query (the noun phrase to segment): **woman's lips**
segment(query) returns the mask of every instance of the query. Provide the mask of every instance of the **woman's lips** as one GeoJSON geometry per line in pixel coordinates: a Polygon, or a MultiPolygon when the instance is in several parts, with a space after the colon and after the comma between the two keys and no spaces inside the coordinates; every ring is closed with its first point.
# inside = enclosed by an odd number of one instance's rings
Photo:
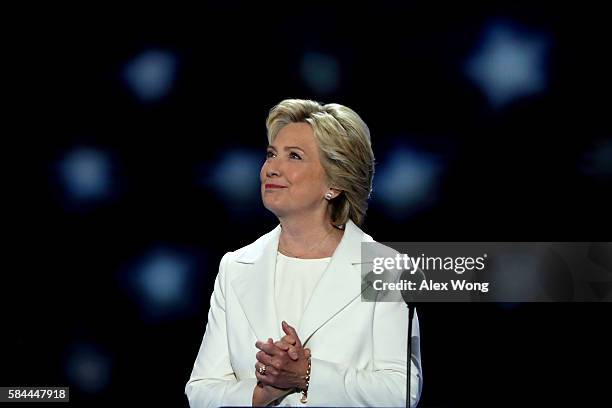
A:
{"type": "Polygon", "coordinates": [[[266,185],[265,183],[265,188],[268,189],[276,189],[285,188],[287,187],[279,185],[273,184],[271,184],[267,183],[266,185]]]}

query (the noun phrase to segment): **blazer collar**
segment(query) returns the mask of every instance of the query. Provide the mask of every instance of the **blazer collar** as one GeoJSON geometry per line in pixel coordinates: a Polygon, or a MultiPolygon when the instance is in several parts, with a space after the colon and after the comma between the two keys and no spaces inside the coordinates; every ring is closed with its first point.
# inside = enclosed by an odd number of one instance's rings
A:
{"type": "MultiPolygon", "coordinates": [[[[361,241],[374,241],[350,220],[346,224],[344,234],[327,267],[316,286],[306,307],[297,331],[304,345],[315,332],[353,300],[360,295],[362,290],[361,277],[361,241]]],[[[245,273],[240,273],[232,280],[231,284],[238,297],[239,302],[253,330],[259,339],[264,341],[270,337],[277,340],[284,335],[276,312],[274,288],[274,275],[278,245],[281,229],[280,223],[275,229],[260,238],[238,255],[234,262],[253,266],[245,273]]]]}

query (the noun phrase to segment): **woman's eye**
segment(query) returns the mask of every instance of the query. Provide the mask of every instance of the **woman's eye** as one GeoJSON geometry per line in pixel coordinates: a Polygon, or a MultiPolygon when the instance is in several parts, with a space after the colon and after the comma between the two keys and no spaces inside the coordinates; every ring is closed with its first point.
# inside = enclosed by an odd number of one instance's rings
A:
{"type": "Polygon", "coordinates": [[[301,158],[297,153],[291,152],[290,155],[291,158],[295,158],[296,159],[301,160],[301,158]]]}
{"type": "Polygon", "coordinates": [[[266,156],[266,158],[269,158],[273,156],[275,154],[271,151],[267,151],[266,156]]]}

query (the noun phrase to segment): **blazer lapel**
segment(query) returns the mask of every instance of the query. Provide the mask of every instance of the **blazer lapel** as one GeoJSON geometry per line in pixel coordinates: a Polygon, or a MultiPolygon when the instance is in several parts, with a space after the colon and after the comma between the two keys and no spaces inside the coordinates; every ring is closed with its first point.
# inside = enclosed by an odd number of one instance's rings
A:
{"type": "Polygon", "coordinates": [[[283,335],[281,325],[277,318],[274,285],[274,276],[278,244],[281,228],[279,224],[276,228],[256,241],[251,247],[237,258],[235,262],[250,265],[250,269],[244,273],[238,274],[236,278],[232,280],[231,284],[236,294],[237,298],[250,325],[258,340],[266,341],[270,337],[277,341],[283,335]]]}
{"type": "Polygon", "coordinates": [[[344,234],[330,261],[329,265],[318,282],[304,311],[298,331],[302,343],[306,344],[314,333],[352,301],[361,294],[362,289],[361,280],[361,241],[371,239],[349,219],[346,225],[344,234]]]}

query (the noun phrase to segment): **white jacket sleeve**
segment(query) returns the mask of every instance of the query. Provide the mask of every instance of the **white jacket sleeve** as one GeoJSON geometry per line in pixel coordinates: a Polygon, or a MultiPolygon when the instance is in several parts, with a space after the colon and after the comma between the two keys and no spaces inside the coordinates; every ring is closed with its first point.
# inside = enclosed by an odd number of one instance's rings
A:
{"type": "MultiPolygon", "coordinates": [[[[311,376],[308,394],[308,404],[312,406],[334,406],[405,407],[407,370],[406,362],[408,325],[408,310],[405,304],[400,302],[378,302],[376,306],[373,329],[373,370],[359,370],[350,366],[317,359],[315,354],[311,359],[311,376]]],[[[412,345],[410,406],[416,406],[420,398],[422,387],[422,374],[420,354],[420,338],[418,318],[415,310],[413,322],[412,345]]]]}
{"type": "Polygon", "coordinates": [[[257,382],[256,378],[250,378],[239,381],[237,380],[230,363],[226,326],[225,303],[225,267],[230,253],[226,253],[220,263],[219,272],[215,280],[214,289],[211,297],[206,330],[190,378],[186,384],[185,391],[191,408],[215,408],[223,406],[252,406],[252,399],[253,391],[257,382]]]}

